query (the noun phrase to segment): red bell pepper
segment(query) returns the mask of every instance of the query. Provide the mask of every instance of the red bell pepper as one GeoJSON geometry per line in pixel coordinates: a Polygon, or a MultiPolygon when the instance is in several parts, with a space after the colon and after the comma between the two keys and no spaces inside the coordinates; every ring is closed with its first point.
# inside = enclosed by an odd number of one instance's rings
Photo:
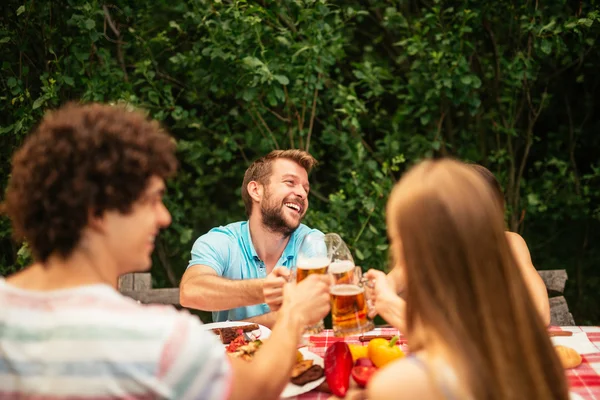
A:
{"type": "Polygon", "coordinates": [[[337,396],[343,398],[347,393],[350,383],[350,377],[353,366],[353,361],[351,352],[348,346],[345,342],[336,342],[330,345],[326,351],[324,359],[325,375],[327,383],[332,393],[337,396]]]}

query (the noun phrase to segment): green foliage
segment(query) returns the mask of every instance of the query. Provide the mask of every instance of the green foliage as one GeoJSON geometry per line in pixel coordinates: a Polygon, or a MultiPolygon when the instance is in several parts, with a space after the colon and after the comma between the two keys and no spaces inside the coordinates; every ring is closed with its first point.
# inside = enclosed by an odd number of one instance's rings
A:
{"type": "MultiPolygon", "coordinates": [[[[159,239],[153,271],[158,286],[174,286],[185,269],[193,240],[211,227],[244,218],[239,188],[245,168],[252,159],[276,148],[298,147],[310,150],[321,162],[311,177],[311,207],[305,222],[324,231],[340,231],[363,267],[387,268],[387,243],[384,213],[387,194],[405,169],[424,157],[444,155],[481,163],[493,170],[505,188],[509,228],[525,235],[537,268],[566,268],[570,274],[567,297],[579,323],[598,323],[599,280],[596,265],[600,258],[593,246],[600,216],[600,203],[597,129],[600,122],[593,117],[597,101],[600,19],[598,1],[580,2],[575,9],[565,2],[495,2],[492,7],[476,1],[343,1],[309,0],[260,1],[159,0],[135,5],[119,0],[106,4],[93,0],[62,0],[51,2],[5,0],[0,21],[0,103],[4,112],[0,117],[0,189],[4,190],[10,169],[9,158],[44,112],[69,100],[124,102],[146,110],[165,124],[177,139],[181,170],[170,184],[167,204],[173,215],[173,224],[159,239]]],[[[9,223],[3,218],[0,222],[0,275],[15,271],[27,263],[26,250],[12,240],[9,223]]]]}

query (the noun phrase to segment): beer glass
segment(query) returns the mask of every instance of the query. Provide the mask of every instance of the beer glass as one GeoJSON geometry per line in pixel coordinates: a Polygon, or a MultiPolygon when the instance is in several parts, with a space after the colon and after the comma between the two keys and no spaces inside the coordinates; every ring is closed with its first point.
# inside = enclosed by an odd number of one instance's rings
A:
{"type": "Polygon", "coordinates": [[[371,331],[374,327],[374,323],[370,317],[371,307],[366,290],[368,282],[362,275],[361,268],[355,266],[350,250],[339,235],[333,233],[325,235],[330,261],[329,272],[332,279],[331,294],[331,309],[333,330],[335,336],[346,336],[371,331]]]}
{"type": "Polygon", "coordinates": [[[331,296],[331,307],[332,321],[334,336],[347,336],[367,332],[374,329],[374,324],[370,316],[371,307],[366,290],[368,282],[362,275],[361,267],[355,267],[350,278],[346,275],[341,275],[340,279],[336,280],[336,275],[332,273],[333,283],[330,290],[331,296]]]}
{"type": "MultiPolygon", "coordinates": [[[[327,247],[325,243],[324,235],[320,232],[312,232],[305,236],[301,244],[297,255],[295,268],[292,271],[292,279],[299,283],[311,274],[326,274],[330,264],[330,260],[327,247]]],[[[324,322],[322,320],[316,324],[305,328],[305,334],[318,334],[324,330],[324,322]]]]}

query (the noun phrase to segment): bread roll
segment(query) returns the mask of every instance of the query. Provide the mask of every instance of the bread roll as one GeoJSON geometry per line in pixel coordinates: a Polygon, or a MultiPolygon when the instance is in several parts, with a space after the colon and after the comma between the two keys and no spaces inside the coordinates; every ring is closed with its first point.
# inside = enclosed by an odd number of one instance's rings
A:
{"type": "Polygon", "coordinates": [[[582,363],[582,359],[581,355],[571,348],[560,345],[556,345],[555,348],[561,362],[563,368],[567,369],[574,368],[578,366],[582,363]]]}

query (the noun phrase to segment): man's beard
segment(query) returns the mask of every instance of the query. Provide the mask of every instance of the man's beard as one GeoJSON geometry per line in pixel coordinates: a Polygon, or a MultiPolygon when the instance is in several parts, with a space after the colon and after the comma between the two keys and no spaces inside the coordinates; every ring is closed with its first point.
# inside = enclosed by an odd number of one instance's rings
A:
{"type": "Polygon", "coordinates": [[[264,226],[268,229],[273,232],[282,234],[285,237],[290,236],[297,228],[299,226],[300,222],[295,226],[291,226],[285,219],[283,213],[284,212],[283,208],[284,206],[277,206],[276,204],[270,207],[264,203],[261,206],[262,222],[264,226]]]}

